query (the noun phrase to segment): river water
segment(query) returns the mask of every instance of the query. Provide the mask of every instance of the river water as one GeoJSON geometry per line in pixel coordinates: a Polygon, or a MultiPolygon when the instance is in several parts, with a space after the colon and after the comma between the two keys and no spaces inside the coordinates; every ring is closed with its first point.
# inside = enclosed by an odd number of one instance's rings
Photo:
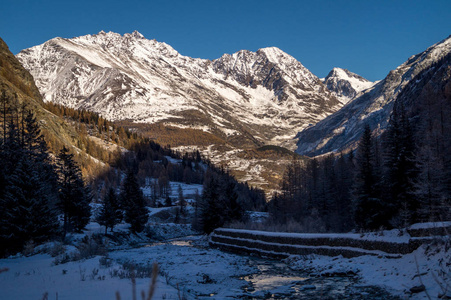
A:
{"type": "MultiPolygon", "coordinates": [[[[274,260],[250,256],[242,256],[247,258],[247,264],[257,271],[238,278],[243,281],[243,285],[233,298],[238,299],[385,299],[383,300],[400,299],[399,297],[391,295],[387,292],[379,287],[362,285],[359,281],[357,276],[339,276],[323,277],[316,274],[291,269],[287,264],[279,260],[274,260]]],[[[192,240],[188,238],[168,242],[175,246],[201,248],[205,250],[211,250],[208,245],[204,243],[199,244],[198,240],[192,240]]],[[[214,294],[211,294],[211,299],[216,299],[214,294]]]]}
{"type": "Polygon", "coordinates": [[[366,286],[359,284],[358,278],[354,276],[346,277],[324,277],[314,276],[305,272],[292,270],[285,264],[278,261],[258,258],[250,258],[249,263],[256,266],[260,272],[241,278],[249,283],[249,288],[246,289],[246,293],[241,296],[242,299],[400,299],[399,297],[393,296],[382,289],[374,286],[366,286]]]}

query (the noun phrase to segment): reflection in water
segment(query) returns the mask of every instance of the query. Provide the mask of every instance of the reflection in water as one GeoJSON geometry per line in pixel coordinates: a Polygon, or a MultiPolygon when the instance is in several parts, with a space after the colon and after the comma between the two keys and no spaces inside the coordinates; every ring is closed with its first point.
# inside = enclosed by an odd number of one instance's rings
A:
{"type": "Polygon", "coordinates": [[[167,245],[182,246],[193,247],[192,242],[193,241],[187,240],[181,240],[176,239],[178,240],[170,240],[162,242],[155,242],[150,244],[146,244],[142,246],[145,247],[151,247],[163,245],[167,245]]]}
{"type": "Polygon", "coordinates": [[[382,299],[401,299],[390,295],[385,291],[377,287],[371,286],[362,286],[357,284],[358,279],[354,277],[311,277],[306,273],[291,270],[288,266],[278,261],[264,260],[263,259],[251,258],[249,264],[258,267],[259,273],[241,277],[249,283],[244,289],[245,294],[240,298],[249,299],[382,299]]]}
{"type": "Polygon", "coordinates": [[[174,240],[167,243],[175,246],[187,246],[191,247],[193,246],[191,242],[192,241],[184,240],[174,240]]]}

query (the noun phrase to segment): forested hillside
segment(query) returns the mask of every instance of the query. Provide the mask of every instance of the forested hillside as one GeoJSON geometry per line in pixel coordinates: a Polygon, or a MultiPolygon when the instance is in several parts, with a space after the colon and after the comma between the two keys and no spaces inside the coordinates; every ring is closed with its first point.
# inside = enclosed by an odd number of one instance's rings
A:
{"type": "Polygon", "coordinates": [[[396,99],[387,130],[379,138],[374,135],[378,128],[372,128],[367,124],[363,127],[364,133],[356,150],[350,153],[317,157],[305,162],[294,161],[285,174],[281,187],[282,192],[273,197],[270,208],[276,223],[298,222],[302,231],[346,231],[351,229],[366,230],[376,230],[380,228],[401,228],[417,222],[444,221],[451,217],[451,121],[448,117],[451,113],[451,55],[447,55],[430,68],[418,74],[396,99]]]}

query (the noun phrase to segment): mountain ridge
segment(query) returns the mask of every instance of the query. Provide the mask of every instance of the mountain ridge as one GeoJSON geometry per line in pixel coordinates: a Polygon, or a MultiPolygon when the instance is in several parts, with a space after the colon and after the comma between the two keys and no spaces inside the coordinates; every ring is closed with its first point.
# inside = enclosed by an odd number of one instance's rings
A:
{"type": "MultiPolygon", "coordinates": [[[[263,48],[254,52],[242,50],[232,54],[226,54],[215,60],[192,58],[181,55],[168,44],[146,39],[136,31],[131,34],[101,33],[69,39],[55,38],[43,44],[22,51],[16,56],[37,79],[37,83],[45,101],[52,101],[72,107],[92,110],[111,120],[133,120],[137,122],[153,123],[183,118],[184,111],[195,110],[200,112],[209,120],[192,126],[208,131],[220,130],[226,141],[230,135],[241,135],[246,136],[246,132],[261,143],[279,144],[293,137],[301,128],[318,121],[339,108],[341,104],[322,82],[293,57],[274,47],[263,48]]],[[[247,139],[250,147],[256,146],[252,139],[247,139]]],[[[182,121],[182,125],[187,126],[191,123],[182,121]]]]}
{"type": "Polygon", "coordinates": [[[400,93],[414,77],[424,70],[432,67],[434,63],[438,61],[451,52],[451,35],[449,37],[429,47],[424,51],[418,54],[411,56],[407,61],[388,73],[387,77],[378,82],[364,93],[358,96],[353,100],[342,107],[340,110],[314,125],[299,132],[297,136],[297,148],[296,152],[303,155],[313,156],[333,152],[348,150],[355,147],[363,131],[364,123],[368,124],[377,135],[384,131],[388,123],[391,112],[393,107],[393,103],[400,93]]]}

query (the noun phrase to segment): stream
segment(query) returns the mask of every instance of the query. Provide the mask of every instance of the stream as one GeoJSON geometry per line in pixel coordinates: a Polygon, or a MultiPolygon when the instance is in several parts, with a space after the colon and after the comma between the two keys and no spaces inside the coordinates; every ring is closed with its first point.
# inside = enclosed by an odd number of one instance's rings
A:
{"type": "Polygon", "coordinates": [[[241,297],[243,299],[400,299],[399,297],[393,296],[388,293],[384,290],[378,287],[360,285],[357,278],[353,276],[349,277],[326,277],[312,276],[305,272],[295,271],[291,269],[284,263],[278,261],[258,258],[250,258],[249,263],[257,267],[260,272],[242,277],[242,279],[248,282],[249,286],[241,297]]]}
{"type": "MultiPolygon", "coordinates": [[[[360,284],[357,276],[335,276],[325,277],[306,272],[291,269],[287,264],[279,260],[268,259],[245,255],[241,256],[245,261],[245,265],[250,266],[254,271],[250,274],[234,277],[242,282],[240,289],[236,289],[232,297],[228,296],[227,299],[385,299],[400,299],[399,297],[391,295],[383,289],[376,286],[367,286],[360,284]]],[[[182,247],[186,247],[208,251],[213,251],[207,244],[199,242],[196,238],[192,239],[188,237],[175,240],[164,242],[173,246],[182,247]]],[[[196,299],[216,299],[215,294],[207,295],[200,297],[192,295],[196,299]]]]}

